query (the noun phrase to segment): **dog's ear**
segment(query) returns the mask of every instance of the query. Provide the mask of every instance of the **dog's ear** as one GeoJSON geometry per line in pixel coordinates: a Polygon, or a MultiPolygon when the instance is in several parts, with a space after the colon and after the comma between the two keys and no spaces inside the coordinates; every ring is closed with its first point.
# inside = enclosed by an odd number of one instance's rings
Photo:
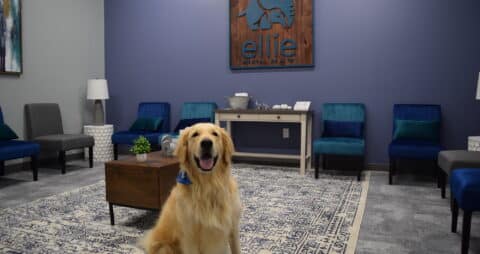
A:
{"type": "Polygon", "coordinates": [[[186,163],[188,160],[188,140],[191,127],[187,127],[181,133],[176,146],[175,154],[181,163],[186,163]]]}
{"type": "Polygon", "coordinates": [[[223,160],[225,164],[230,164],[231,160],[231,158],[235,150],[234,149],[234,145],[232,140],[230,136],[224,129],[219,127],[220,131],[220,134],[223,147],[223,151],[222,160],[223,160]]]}

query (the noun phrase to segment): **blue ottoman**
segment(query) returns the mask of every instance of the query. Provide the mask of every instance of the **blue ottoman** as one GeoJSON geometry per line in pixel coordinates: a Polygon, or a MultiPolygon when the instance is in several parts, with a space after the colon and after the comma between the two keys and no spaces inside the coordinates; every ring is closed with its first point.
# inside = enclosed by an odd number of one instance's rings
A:
{"type": "Polygon", "coordinates": [[[458,212],[460,207],[464,212],[462,234],[462,254],[467,254],[468,252],[470,236],[471,218],[474,211],[480,211],[480,170],[476,169],[456,169],[451,174],[450,178],[452,197],[452,232],[456,233],[457,229],[458,212]]]}

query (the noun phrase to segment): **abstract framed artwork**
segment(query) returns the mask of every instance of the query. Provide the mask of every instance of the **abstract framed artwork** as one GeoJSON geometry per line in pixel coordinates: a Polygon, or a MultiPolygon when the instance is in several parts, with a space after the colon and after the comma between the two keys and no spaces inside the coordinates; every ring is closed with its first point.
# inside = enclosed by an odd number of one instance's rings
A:
{"type": "Polygon", "coordinates": [[[230,66],[231,70],[246,69],[273,68],[314,67],[313,30],[313,0],[229,0],[230,44],[230,66]]]}
{"type": "Polygon", "coordinates": [[[20,75],[22,72],[22,49],[21,26],[21,0],[0,0],[0,74],[7,74],[20,75]]]}

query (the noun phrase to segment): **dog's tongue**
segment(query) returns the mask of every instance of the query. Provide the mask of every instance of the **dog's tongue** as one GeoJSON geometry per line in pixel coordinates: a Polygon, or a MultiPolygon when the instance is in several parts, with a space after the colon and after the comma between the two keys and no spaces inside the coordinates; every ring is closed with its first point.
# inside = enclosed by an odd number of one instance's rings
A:
{"type": "Polygon", "coordinates": [[[206,169],[207,170],[211,169],[213,166],[214,162],[212,158],[208,158],[210,159],[201,159],[200,161],[200,165],[202,169],[206,169]]]}

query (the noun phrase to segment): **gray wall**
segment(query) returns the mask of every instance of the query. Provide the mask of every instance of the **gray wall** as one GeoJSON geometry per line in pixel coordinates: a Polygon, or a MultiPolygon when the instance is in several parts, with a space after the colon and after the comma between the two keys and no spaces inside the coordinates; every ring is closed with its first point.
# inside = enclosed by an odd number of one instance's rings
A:
{"type": "Polygon", "coordinates": [[[59,103],[62,111],[64,129],[66,133],[80,132],[84,123],[88,122],[91,118],[89,112],[91,102],[87,102],[85,98],[87,80],[91,78],[103,78],[105,74],[104,67],[104,5],[102,0],[23,0],[22,20],[23,52],[23,73],[20,77],[12,76],[0,76],[0,102],[4,115],[5,120],[22,138],[24,129],[23,107],[25,103],[46,102],[52,102],[59,103]]]}

